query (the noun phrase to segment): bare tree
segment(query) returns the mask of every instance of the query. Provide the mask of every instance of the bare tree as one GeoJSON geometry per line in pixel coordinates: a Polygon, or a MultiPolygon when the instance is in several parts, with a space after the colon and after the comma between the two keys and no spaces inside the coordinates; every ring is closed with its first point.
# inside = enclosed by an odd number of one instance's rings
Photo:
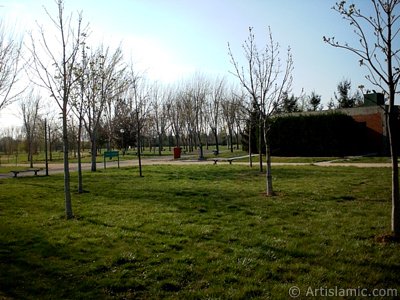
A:
{"type": "Polygon", "coordinates": [[[13,90],[14,89],[21,71],[21,63],[22,39],[18,40],[15,36],[7,34],[7,29],[4,25],[0,20],[0,111],[10,104],[15,101],[22,92],[13,90]]]}
{"type": "Polygon", "coordinates": [[[218,139],[219,131],[219,126],[221,122],[221,102],[224,101],[226,91],[225,88],[225,79],[216,78],[211,88],[210,100],[208,104],[208,108],[210,120],[210,127],[215,140],[216,148],[216,153],[219,154],[219,143],[218,139]]]}
{"type": "Polygon", "coordinates": [[[162,154],[163,143],[163,139],[165,136],[167,128],[167,114],[168,110],[167,108],[167,104],[169,100],[172,96],[172,90],[166,87],[161,87],[157,83],[153,86],[151,95],[152,107],[154,122],[155,129],[157,134],[158,144],[158,153],[160,157],[162,154]]]}
{"type": "Polygon", "coordinates": [[[106,90],[106,95],[104,111],[106,132],[107,133],[108,143],[107,147],[109,151],[112,146],[113,139],[116,129],[113,122],[116,116],[116,109],[117,104],[120,100],[121,95],[128,89],[129,81],[127,69],[127,65],[123,61],[122,50],[120,46],[115,52],[112,57],[111,62],[108,67],[107,71],[109,74],[109,79],[105,82],[109,83],[105,86],[106,90]]]}
{"type": "Polygon", "coordinates": [[[266,196],[273,196],[271,165],[271,160],[269,140],[269,131],[271,118],[275,112],[275,108],[280,106],[280,101],[281,103],[286,92],[287,95],[291,89],[292,79],[293,61],[290,49],[288,47],[285,64],[283,67],[280,55],[280,45],[274,42],[270,28],[266,44],[260,52],[256,44],[252,28],[250,26],[249,31],[249,35],[243,46],[244,58],[247,64],[246,67],[242,67],[234,57],[230,46],[228,43],[229,54],[234,70],[232,74],[237,77],[242,85],[258,108],[260,115],[261,124],[260,128],[264,134],[264,139],[267,163],[266,178],[266,196]]]}
{"type": "MultiPolygon", "coordinates": [[[[240,140],[239,138],[242,134],[244,125],[246,120],[246,114],[247,112],[245,100],[245,96],[243,93],[243,91],[239,92],[232,90],[231,93],[231,98],[234,109],[234,130],[233,130],[235,135],[236,145],[237,149],[239,149],[239,144],[240,140]]],[[[251,154],[249,158],[250,160],[251,156],[251,154]]]]}
{"type": "Polygon", "coordinates": [[[31,47],[30,51],[33,58],[32,68],[39,80],[36,83],[50,92],[51,96],[56,102],[61,111],[62,121],[63,154],[64,162],[64,183],[65,211],[67,219],[73,218],[72,203],[70,189],[70,179],[69,164],[68,113],[69,109],[71,92],[76,79],[74,72],[76,71],[77,61],[79,54],[79,48],[86,36],[84,28],[82,26],[82,14],[78,15],[76,27],[72,26],[72,14],[69,18],[64,16],[64,0],[57,0],[57,14],[54,18],[46,9],[47,14],[58,33],[58,44],[54,44],[54,40],[53,36],[47,35],[43,26],[39,26],[39,35],[37,38],[31,33],[31,47]]]}
{"type": "Polygon", "coordinates": [[[392,219],[391,228],[395,237],[400,238],[400,199],[398,161],[398,143],[399,137],[397,128],[398,124],[398,111],[395,105],[395,95],[399,94],[398,87],[400,75],[400,29],[399,0],[371,0],[371,6],[374,14],[370,16],[364,13],[353,4],[347,5],[345,0],[335,4],[333,9],[341,15],[344,20],[348,22],[353,29],[358,43],[354,42],[353,44],[337,42],[334,37],[330,38],[324,37],[324,41],[334,47],[344,49],[353,53],[358,56],[360,66],[366,66],[370,74],[366,76],[367,80],[385,92],[389,100],[387,110],[389,122],[388,123],[389,139],[392,162],[392,219]]]}
{"type": "Polygon", "coordinates": [[[182,137],[183,141],[189,152],[193,152],[195,147],[196,141],[195,142],[196,136],[195,113],[194,102],[192,98],[191,91],[191,87],[189,82],[186,82],[186,86],[182,87],[178,94],[178,99],[177,99],[179,106],[176,107],[181,110],[182,119],[183,123],[179,125],[182,126],[182,137]]]}
{"type": "Polygon", "coordinates": [[[74,86],[72,98],[72,110],[78,120],[77,141],[77,154],[78,176],[78,193],[80,194],[84,192],[83,185],[82,160],[82,137],[84,124],[85,110],[86,112],[85,105],[86,105],[85,98],[85,79],[83,75],[85,70],[88,68],[88,62],[86,52],[87,45],[84,41],[81,45],[81,49],[82,53],[81,62],[77,66],[75,74],[77,77],[77,84],[74,86]]]}
{"type": "Polygon", "coordinates": [[[179,94],[178,88],[171,90],[171,92],[166,101],[166,110],[169,124],[175,137],[175,146],[180,148],[181,143],[183,115],[182,103],[178,100],[180,99],[179,94]]]}
{"type": "Polygon", "coordinates": [[[33,145],[35,137],[37,127],[38,123],[40,103],[41,98],[39,95],[35,95],[33,89],[21,102],[20,106],[23,119],[23,128],[25,132],[28,149],[28,160],[30,163],[30,167],[33,168],[33,145]]]}
{"type": "Polygon", "coordinates": [[[199,159],[202,160],[204,159],[204,151],[203,146],[202,135],[205,131],[205,118],[204,118],[206,102],[207,97],[210,91],[210,85],[208,80],[203,75],[199,74],[195,74],[193,78],[188,82],[187,88],[184,94],[185,99],[185,103],[187,103],[186,113],[191,115],[190,122],[191,130],[193,131],[194,137],[199,148],[199,159]]]}
{"type": "Polygon", "coordinates": [[[2,132],[3,137],[1,138],[2,150],[8,157],[8,163],[10,163],[10,157],[13,153],[14,154],[16,158],[16,164],[17,162],[18,152],[20,144],[20,140],[22,139],[22,135],[21,128],[12,126],[5,129],[2,132]]]}
{"type": "MultiPolygon", "coordinates": [[[[91,54],[87,59],[88,61],[83,63],[86,67],[83,72],[84,89],[86,106],[85,117],[84,121],[86,129],[90,137],[91,145],[91,171],[96,171],[97,142],[100,126],[103,119],[103,113],[109,103],[108,114],[112,115],[112,104],[122,93],[126,84],[123,75],[125,71],[122,61],[123,57],[121,47],[117,48],[114,53],[110,53],[110,49],[101,46],[91,54]]],[[[111,123],[112,116],[109,117],[111,123]]]]}
{"type": "Polygon", "coordinates": [[[234,128],[236,116],[237,108],[237,101],[238,99],[236,94],[232,91],[231,90],[230,96],[224,98],[224,99],[221,103],[222,113],[225,123],[226,126],[228,130],[228,136],[230,148],[231,153],[233,153],[233,142],[234,128]]]}
{"type": "Polygon", "coordinates": [[[139,176],[143,177],[141,157],[142,155],[142,131],[146,124],[151,108],[149,96],[150,92],[150,89],[147,83],[143,78],[139,76],[133,71],[133,67],[131,67],[130,73],[130,84],[125,96],[126,104],[128,105],[131,117],[131,123],[136,127],[137,139],[137,150],[139,169],[139,176]]]}

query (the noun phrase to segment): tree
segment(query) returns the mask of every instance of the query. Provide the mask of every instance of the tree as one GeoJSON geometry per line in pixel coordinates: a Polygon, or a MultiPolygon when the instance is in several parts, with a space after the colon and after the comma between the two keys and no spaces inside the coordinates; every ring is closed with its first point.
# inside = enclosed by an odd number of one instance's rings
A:
{"type": "Polygon", "coordinates": [[[85,80],[83,75],[88,63],[86,55],[86,43],[83,42],[81,45],[81,49],[82,53],[81,62],[77,67],[77,71],[76,73],[77,79],[77,83],[74,87],[74,91],[72,105],[73,111],[78,120],[77,145],[77,150],[78,158],[77,162],[78,168],[78,193],[80,194],[84,192],[83,185],[82,162],[81,150],[82,146],[82,133],[84,124],[85,108],[86,103],[85,100],[85,80]]]}
{"type": "Polygon", "coordinates": [[[43,27],[39,25],[39,35],[37,38],[31,33],[31,47],[30,51],[33,57],[32,68],[38,79],[38,85],[48,90],[51,96],[56,102],[61,111],[62,121],[63,156],[64,164],[64,188],[65,208],[66,218],[69,219],[73,218],[70,184],[69,159],[68,155],[69,151],[68,126],[68,114],[70,102],[70,95],[76,79],[74,75],[76,69],[80,45],[84,40],[86,36],[85,30],[82,26],[82,14],[78,15],[76,29],[72,25],[72,15],[66,19],[64,12],[64,0],[57,0],[57,14],[54,19],[46,9],[47,14],[57,31],[59,36],[59,44],[53,44],[54,40],[53,36],[49,37],[43,27]],[[41,47],[40,51],[37,46],[41,47]]]}
{"type": "Polygon", "coordinates": [[[165,135],[167,127],[167,104],[172,95],[171,89],[164,87],[159,86],[156,82],[153,86],[151,93],[152,104],[152,108],[154,123],[155,130],[157,134],[158,144],[158,153],[160,157],[162,154],[163,143],[163,139],[165,135]]]}
{"type": "Polygon", "coordinates": [[[193,99],[191,95],[191,84],[188,82],[186,82],[179,92],[178,97],[178,101],[179,105],[177,108],[181,110],[182,118],[182,122],[181,126],[183,127],[182,132],[182,139],[185,146],[190,152],[193,152],[195,147],[196,131],[196,116],[195,118],[196,111],[193,99]]]}
{"type": "Polygon", "coordinates": [[[175,137],[175,143],[176,147],[180,147],[181,145],[182,128],[183,128],[182,124],[184,119],[183,114],[182,104],[180,100],[178,88],[177,86],[175,89],[171,91],[170,97],[166,101],[166,107],[168,120],[170,124],[172,132],[175,137]]]}
{"type": "Polygon", "coordinates": [[[308,98],[308,101],[307,110],[312,111],[317,111],[321,106],[321,95],[318,95],[314,90],[308,98]]]}
{"type": "Polygon", "coordinates": [[[228,136],[230,148],[231,153],[233,153],[233,142],[234,128],[237,123],[237,121],[240,117],[242,107],[242,103],[243,99],[241,95],[237,93],[233,90],[231,90],[230,94],[226,95],[221,102],[222,114],[226,127],[228,131],[228,136]]]}
{"type": "Polygon", "coordinates": [[[395,95],[399,94],[398,87],[400,76],[400,23],[400,16],[395,14],[399,12],[400,0],[371,0],[371,6],[374,14],[370,16],[364,13],[353,4],[347,5],[345,0],[335,4],[333,9],[343,17],[352,27],[357,38],[357,42],[351,44],[337,42],[334,37],[330,38],[324,37],[325,42],[334,47],[344,49],[353,53],[358,57],[360,66],[364,66],[368,69],[369,73],[365,78],[371,83],[384,91],[389,100],[387,109],[388,119],[389,144],[390,146],[392,166],[392,209],[391,228],[395,238],[400,238],[400,199],[398,161],[398,110],[395,106],[395,95]]]}
{"type": "Polygon", "coordinates": [[[208,102],[208,110],[210,118],[210,122],[209,122],[212,133],[213,133],[216,147],[216,153],[219,154],[219,143],[218,139],[220,120],[220,112],[221,104],[224,99],[225,95],[225,80],[223,77],[222,79],[216,78],[212,86],[210,98],[208,102]]]}
{"type": "Polygon", "coordinates": [[[122,51],[120,46],[113,55],[112,64],[110,64],[108,70],[109,78],[105,87],[106,92],[107,96],[105,100],[105,108],[104,110],[106,130],[108,137],[108,142],[107,149],[110,150],[112,145],[114,134],[117,129],[114,125],[113,121],[116,115],[115,107],[120,99],[120,97],[128,87],[127,69],[126,64],[122,60],[122,51]]]}
{"type": "Polygon", "coordinates": [[[340,82],[339,82],[337,86],[337,90],[338,94],[335,93],[335,97],[338,103],[338,108],[350,108],[355,107],[360,105],[362,101],[362,97],[359,93],[358,91],[353,94],[351,92],[351,81],[346,79],[345,79],[340,82]]]}
{"type": "MultiPolygon", "coordinates": [[[[88,58],[84,57],[82,65],[86,66],[83,72],[83,77],[85,96],[86,107],[84,123],[90,138],[91,144],[91,171],[96,171],[97,146],[100,127],[103,120],[103,113],[106,109],[108,119],[110,124],[112,116],[112,103],[125,91],[127,83],[124,77],[125,70],[125,66],[122,62],[123,57],[121,48],[119,47],[111,54],[110,49],[100,45],[88,58]],[[86,58],[89,61],[85,62],[86,58]]],[[[110,125],[107,134],[110,141],[110,136],[113,131],[110,125]]]]}
{"type": "Polygon", "coordinates": [[[22,92],[22,91],[17,92],[13,91],[18,80],[19,75],[21,71],[22,41],[17,39],[11,35],[7,35],[7,29],[0,20],[0,111],[10,104],[15,101],[22,92]]]}
{"type": "Polygon", "coordinates": [[[204,76],[200,74],[195,74],[190,83],[186,94],[187,100],[191,102],[193,116],[194,126],[192,127],[197,138],[197,144],[199,147],[199,160],[203,160],[204,158],[202,135],[205,131],[206,122],[205,121],[205,112],[206,100],[208,95],[210,91],[210,84],[208,80],[204,76]]]}
{"type": "Polygon", "coordinates": [[[23,99],[20,106],[23,119],[23,127],[26,135],[26,139],[28,148],[28,160],[30,163],[30,167],[33,168],[33,144],[35,137],[37,127],[38,123],[40,103],[41,98],[39,95],[35,95],[32,90],[27,96],[27,97],[23,99]]]}
{"type": "Polygon", "coordinates": [[[300,111],[300,108],[298,102],[299,98],[295,96],[293,93],[290,97],[288,93],[284,93],[283,96],[282,102],[281,102],[279,107],[276,108],[276,112],[279,113],[291,113],[300,111]]]}
{"type": "Polygon", "coordinates": [[[199,73],[196,73],[180,87],[178,94],[178,105],[175,107],[181,110],[181,116],[185,133],[183,133],[183,140],[186,136],[186,144],[189,148],[189,151],[193,151],[197,146],[199,150],[199,160],[204,159],[203,146],[203,137],[207,127],[206,116],[206,105],[210,90],[210,84],[207,78],[203,75],[199,73]]]}
{"type": "Polygon", "coordinates": [[[268,137],[272,117],[275,113],[275,109],[280,106],[284,98],[290,91],[292,82],[293,60],[290,48],[287,49],[286,61],[283,67],[280,55],[280,45],[273,40],[271,29],[269,31],[267,42],[263,49],[259,51],[254,38],[253,30],[250,26],[249,31],[249,36],[243,45],[244,59],[247,64],[246,69],[240,66],[237,60],[235,59],[229,44],[228,45],[231,62],[234,68],[232,74],[238,78],[242,86],[247,92],[256,106],[260,114],[260,129],[262,129],[264,136],[264,145],[266,152],[267,167],[266,174],[266,196],[273,196],[270,147],[268,137]]]}
{"type": "Polygon", "coordinates": [[[148,85],[146,81],[141,77],[139,77],[133,70],[132,66],[129,74],[130,82],[129,87],[126,93],[125,100],[130,112],[131,122],[135,128],[137,136],[137,150],[139,169],[139,176],[143,177],[141,157],[142,151],[142,132],[148,118],[151,107],[150,108],[149,94],[150,90],[148,85]]]}

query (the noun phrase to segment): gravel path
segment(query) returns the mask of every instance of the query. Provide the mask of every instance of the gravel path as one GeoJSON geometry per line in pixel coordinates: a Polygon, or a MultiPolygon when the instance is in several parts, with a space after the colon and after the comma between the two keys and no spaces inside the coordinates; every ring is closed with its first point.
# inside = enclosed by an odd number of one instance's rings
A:
{"type": "MultiPolygon", "coordinates": [[[[326,162],[308,163],[272,163],[272,166],[303,166],[312,165],[322,167],[349,167],[372,168],[392,167],[390,163],[360,163],[327,161],[326,162]]],[[[214,160],[207,160],[201,161],[193,159],[187,159],[175,160],[169,157],[158,157],[160,158],[142,159],[142,165],[189,165],[214,164],[214,160]]],[[[49,175],[63,173],[63,163],[58,163],[56,164],[49,164],[49,175]]],[[[120,167],[138,166],[138,160],[120,160],[120,167]]],[[[117,160],[107,161],[107,168],[113,168],[117,167],[117,160]]],[[[77,163],[70,163],[70,172],[76,172],[78,169],[77,163]]],[[[4,173],[0,174],[0,178],[9,178],[13,177],[13,173],[4,173]]],[[[88,163],[83,163],[82,166],[83,170],[90,170],[92,164],[88,163]]],[[[104,162],[97,162],[97,169],[104,169],[104,162]]],[[[28,173],[22,173],[18,174],[18,177],[23,176],[31,176],[34,174],[30,172],[28,173]]],[[[35,164],[35,168],[45,168],[45,164],[35,164]]],[[[248,165],[248,162],[233,162],[233,164],[248,165]]],[[[24,167],[29,168],[29,164],[20,164],[19,167],[23,166],[24,167]]],[[[46,174],[44,169],[37,174],[42,175],[46,174]]],[[[254,161],[253,167],[257,168],[258,164],[254,161]]],[[[218,162],[218,164],[228,164],[228,162],[218,162]]]]}

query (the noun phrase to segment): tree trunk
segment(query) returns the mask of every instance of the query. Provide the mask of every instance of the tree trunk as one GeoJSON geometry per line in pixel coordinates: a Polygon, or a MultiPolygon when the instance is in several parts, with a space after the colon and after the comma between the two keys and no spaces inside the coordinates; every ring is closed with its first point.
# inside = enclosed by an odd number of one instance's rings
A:
{"type": "Polygon", "coordinates": [[[52,146],[51,133],[51,129],[49,124],[48,129],[48,133],[49,149],[49,160],[52,161],[52,146]]]}
{"type": "Polygon", "coordinates": [[[219,144],[217,130],[216,128],[212,128],[212,131],[214,135],[216,146],[216,153],[219,154],[219,144]]]}
{"type": "Polygon", "coordinates": [[[249,161],[249,166],[251,167],[253,166],[252,157],[252,146],[251,148],[252,141],[251,137],[252,133],[251,128],[252,130],[252,125],[250,121],[249,131],[248,142],[249,161]]]}
{"type": "Polygon", "coordinates": [[[398,118],[397,120],[398,111],[393,105],[389,109],[389,142],[391,154],[392,174],[392,210],[391,227],[394,237],[400,237],[400,196],[399,181],[398,158],[398,129],[397,131],[398,123],[398,118]]]}
{"type": "Polygon", "coordinates": [[[204,160],[203,143],[202,145],[201,137],[200,133],[198,133],[198,137],[196,138],[198,138],[199,154],[199,160],[204,160]]]}
{"type": "Polygon", "coordinates": [[[235,133],[236,145],[236,149],[239,150],[240,149],[239,140],[239,131],[237,128],[237,131],[235,133]]]}
{"type": "Polygon", "coordinates": [[[82,170],[81,151],[82,153],[81,146],[81,141],[82,123],[82,119],[80,118],[78,130],[77,148],[78,162],[78,192],[79,194],[83,193],[83,185],[82,170]]]}
{"type": "MultiPolygon", "coordinates": [[[[388,36],[387,53],[389,53],[386,58],[387,66],[389,97],[389,139],[391,155],[392,169],[392,210],[391,227],[393,235],[398,239],[400,236],[400,198],[398,160],[398,145],[399,141],[398,122],[399,111],[395,104],[395,96],[397,83],[395,83],[395,78],[393,74],[393,63],[392,59],[398,59],[397,55],[392,55],[392,28],[391,17],[388,13],[388,36]]],[[[393,35],[396,36],[398,32],[393,35]]],[[[395,53],[398,53],[398,49],[395,53]]]]}
{"type": "MultiPolygon", "coordinates": [[[[177,133],[175,137],[176,139],[176,147],[180,147],[180,141],[179,136],[177,133]]],[[[171,147],[170,150],[171,152],[171,147]]]]}
{"type": "Polygon", "coordinates": [[[162,156],[162,149],[163,147],[162,142],[163,138],[162,134],[159,134],[158,137],[158,152],[159,156],[162,156]]]}
{"type": "Polygon", "coordinates": [[[47,119],[45,119],[44,124],[44,129],[45,145],[45,168],[46,176],[49,176],[48,159],[48,146],[47,129],[47,119]]]}
{"type": "Polygon", "coordinates": [[[229,138],[230,148],[230,152],[232,153],[234,152],[233,145],[233,129],[231,128],[229,128],[229,138]]]}
{"type": "Polygon", "coordinates": [[[269,196],[273,196],[272,176],[271,157],[270,151],[270,147],[268,142],[266,142],[266,148],[265,146],[266,152],[266,195],[269,196]]]}
{"type": "MultiPolygon", "coordinates": [[[[259,165],[260,171],[262,174],[263,170],[263,155],[262,151],[263,147],[263,132],[265,136],[263,123],[260,118],[259,123],[259,139],[258,143],[259,159],[259,165]]],[[[264,141],[266,146],[266,150],[267,148],[267,143],[268,142],[264,141]]]]}
{"type": "Polygon", "coordinates": [[[65,208],[66,218],[69,219],[73,218],[72,203],[71,198],[70,187],[70,183],[69,160],[69,149],[67,119],[67,114],[66,116],[67,109],[65,106],[63,109],[63,148],[64,170],[64,190],[65,204],[65,208]]]}
{"type": "Polygon", "coordinates": [[[97,152],[96,141],[96,134],[94,131],[91,138],[91,171],[94,172],[97,170],[96,165],[97,152]]]}
{"type": "Polygon", "coordinates": [[[142,170],[141,153],[141,137],[140,126],[138,123],[137,134],[137,152],[138,156],[139,172],[139,176],[142,177],[143,177],[142,170]]]}
{"type": "Polygon", "coordinates": [[[33,168],[33,156],[32,151],[33,153],[32,147],[33,149],[32,144],[32,139],[30,136],[29,140],[29,144],[28,149],[29,147],[28,153],[29,151],[28,157],[29,157],[28,159],[30,163],[30,168],[33,168]]]}
{"type": "Polygon", "coordinates": [[[267,121],[269,120],[264,120],[263,125],[263,137],[265,145],[266,155],[266,196],[272,196],[274,195],[273,190],[272,177],[271,156],[270,146],[269,141],[269,127],[267,121]]]}

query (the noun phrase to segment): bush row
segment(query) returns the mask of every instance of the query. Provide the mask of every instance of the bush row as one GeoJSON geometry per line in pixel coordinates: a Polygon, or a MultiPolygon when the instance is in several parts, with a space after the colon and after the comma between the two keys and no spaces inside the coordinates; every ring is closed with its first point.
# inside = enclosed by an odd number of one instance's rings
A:
{"type": "MultiPolygon", "coordinates": [[[[275,118],[271,123],[269,138],[272,155],[283,156],[339,156],[356,155],[382,152],[382,137],[374,136],[378,133],[371,132],[364,123],[356,122],[352,117],[338,113],[328,113],[330,114],[308,115],[294,115],[275,118]]],[[[252,130],[252,145],[253,153],[258,153],[259,137],[259,127],[253,123],[252,130]]],[[[243,146],[244,150],[248,151],[248,126],[243,137],[243,146]]]]}
{"type": "Polygon", "coordinates": [[[271,126],[270,137],[270,142],[272,154],[286,156],[341,156],[367,153],[372,150],[366,143],[367,137],[367,129],[365,124],[354,121],[352,117],[342,114],[334,114],[293,116],[280,117],[274,120],[271,126]]]}

